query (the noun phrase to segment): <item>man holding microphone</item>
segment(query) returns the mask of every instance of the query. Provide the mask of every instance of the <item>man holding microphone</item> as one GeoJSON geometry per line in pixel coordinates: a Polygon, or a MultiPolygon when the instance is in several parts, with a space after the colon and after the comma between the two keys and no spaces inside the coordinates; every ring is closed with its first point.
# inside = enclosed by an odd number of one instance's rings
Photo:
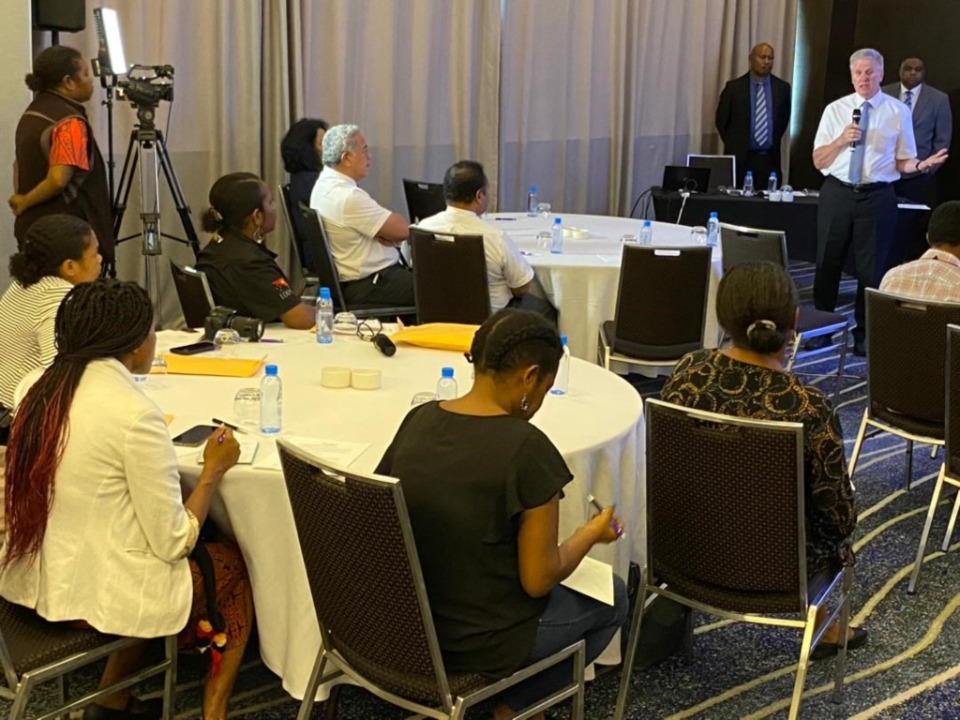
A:
{"type": "Polygon", "coordinates": [[[858,287],[855,307],[854,354],[865,355],[865,320],[864,295],[866,287],[877,287],[886,269],[886,264],[896,225],[897,202],[893,184],[903,174],[928,172],[948,159],[946,149],[918,160],[910,112],[902,102],[880,92],[884,68],[882,55],[874,49],[860,49],[850,56],[851,77],[855,92],[828,105],[821,118],[814,144],[813,163],[827,177],[820,191],[818,211],[818,253],[813,295],[817,309],[831,311],[835,309],[841,273],[852,245],[858,287]]]}

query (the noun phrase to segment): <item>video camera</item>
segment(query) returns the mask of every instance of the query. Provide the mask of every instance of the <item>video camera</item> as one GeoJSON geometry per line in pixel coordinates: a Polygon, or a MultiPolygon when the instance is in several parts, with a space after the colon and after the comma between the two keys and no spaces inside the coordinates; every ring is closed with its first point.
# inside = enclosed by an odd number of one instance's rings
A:
{"type": "Polygon", "coordinates": [[[241,338],[251,342],[259,341],[263,334],[265,325],[262,319],[239,316],[236,310],[223,306],[216,306],[211,310],[204,323],[204,338],[212,342],[218,330],[229,329],[236,331],[241,338]]]}
{"type": "Polygon", "coordinates": [[[135,106],[155,107],[160,101],[173,102],[174,68],[170,65],[147,66],[143,65],[131,65],[127,73],[127,79],[118,81],[118,94],[135,106]]]}

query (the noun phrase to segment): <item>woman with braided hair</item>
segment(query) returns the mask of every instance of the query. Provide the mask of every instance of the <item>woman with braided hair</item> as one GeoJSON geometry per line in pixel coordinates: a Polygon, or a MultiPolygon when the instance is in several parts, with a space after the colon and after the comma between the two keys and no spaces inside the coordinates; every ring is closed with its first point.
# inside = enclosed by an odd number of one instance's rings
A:
{"type": "MultiPolygon", "coordinates": [[[[75,286],[64,299],[56,318],[55,330],[58,352],[52,364],[31,386],[17,408],[6,457],[5,516],[8,530],[0,561],[0,596],[31,609],[50,621],[74,621],[107,634],[141,638],[165,637],[184,631],[189,618],[206,609],[199,572],[189,559],[212,497],[227,470],[237,462],[240,447],[228,429],[220,427],[206,443],[203,469],[196,488],[183,500],[175,454],[162,411],[136,385],[131,374],[149,373],[156,345],[153,310],[148,294],[134,283],[100,280],[75,286]]],[[[203,705],[205,718],[225,718],[227,701],[252,624],[252,604],[245,569],[235,547],[207,545],[217,573],[217,599],[227,623],[228,642],[218,673],[207,679],[203,705]]],[[[128,688],[86,708],[85,718],[160,717],[159,709],[132,697],[128,688]]],[[[139,664],[140,646],[111,656],[100,686],[105,687],[132,673],[139,664]]],[[[181,636],[182,646],[194,627],[181,636]]]]}
{"type": "MultiPolygon", "coordinates": [[[[595,516],[560,544],[558,540],[559,506],[562,489],[573,477],[558,450],[541,431],[529,423],[553,383],[563,351],[557,331],[542,316],[526,311],[502,310],[485,321],[474,337],[470,357],[475,369],[474,385],[466,395],[454,400],[419,405],[407,415],[376,471],[400,479],[406,500],[446,670],[455,673],[477,672],[500,678],[584,638],[588,664],[602,652],[627,616],[625,584],[615,576],[615,607],[607,606],[560,586],[594,545],[618,539],[612,507],[595,516]]],[[[551,669],[504,693],[494,718],[506,718],[569,682],[572,663],[551,669]]]]}

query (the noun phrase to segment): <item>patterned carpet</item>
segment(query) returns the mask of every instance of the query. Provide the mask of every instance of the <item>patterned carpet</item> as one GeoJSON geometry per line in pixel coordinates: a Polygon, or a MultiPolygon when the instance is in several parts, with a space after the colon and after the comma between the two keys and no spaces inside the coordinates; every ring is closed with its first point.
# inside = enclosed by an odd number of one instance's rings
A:
{"type": "MultiPolygon", "coordinates": [[[[870,630],[869,646],[849,654],[844,703],[838,707],[829,700],[833,662],[816,663],[808,673],[802,716],[809,718],[923,718],[960,718],[960,613],[960,552],[939,552],[949,510],[945,500],[934,525],[917,594],[910,596],[905,591],[941,456],[931,460],[929,447],[914,448],[913,489],[903,491],[904,441],[881,435],[866,442],[855,479],[860,521],[854,538],[858,556],[853,595],[853,622],[870,630]]],[[[792,688],[799,638],[796,632],[720,622],[698,614],[692,659],[673,657],[651,669],[633,674],[628,716],[632,718],[785,718],[792,688]]],[[[278,679],[258,662],[256,648],[251,648],[232,701],[232,718],[295,718],[298,705],[281,690],[278,679]]],[[[338,717],[348,719],[402,719],[408,715],[384,704],[362,690],[347,687],[342,694],[338,717]]],[[[587,686],[586,718],[611,718],[621,673],[615,668],[587,686]]],[[[866,389],[862,380],[847,379],[838,407],[849,454],[862,413],[866,389]]],[[[199,680],[204,666],[192,658],[181,660],[177,718],[199,717],[199,680]]],[[[803,295],[808,296],[813,270],[799,265],[793,271],[803,295]]],[[[864,359],[848,355],[847,372],[863,377],[864,359]]],[[[842,288],[843,311],[850,311],[854,285],[846,281],[842,288]]],[[[636,387],[644,396],[657,393],[659,382],[642,381],[636,387]]],[[[822,359],[797,370],[828,369],[835,360],[822,359]]],[[[96,672],[82,674],[73,684],[78,688],[96,681],[96,672]]],[[[547,714],[551,718],[569,718],[567,709],[547,714]]],[[[483,708],[470,717],[490,717],[483,708]]],[[[960,547],[959,532],[951,549],[960,547]]],[[[45,705],[41,696],[33,712],[45,705]]],[[[322,709],[317,707],[313,717],[322,717],[322,709]]]]}

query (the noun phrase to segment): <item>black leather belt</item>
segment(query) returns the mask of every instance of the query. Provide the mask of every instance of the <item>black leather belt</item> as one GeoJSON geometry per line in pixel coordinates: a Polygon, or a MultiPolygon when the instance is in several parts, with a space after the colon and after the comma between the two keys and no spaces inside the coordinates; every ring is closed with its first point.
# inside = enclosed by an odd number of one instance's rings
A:
{"type": "Polygon", "coordinates": [[[851,189],[855,192],[869,192],[879,190],[888,187],[891,183],[883,182],[879,182],[860,184],[849,183],[841,181],[834,176],[830,176],[834,181],[847,188],[851,189]]]}
{"type": "Polygon", "coordinates": [[[753,155],[765,156],[771,154],[773,150],[769,149],[761,150],[752,149],[748,151],[748,154],[753,155]]]}

